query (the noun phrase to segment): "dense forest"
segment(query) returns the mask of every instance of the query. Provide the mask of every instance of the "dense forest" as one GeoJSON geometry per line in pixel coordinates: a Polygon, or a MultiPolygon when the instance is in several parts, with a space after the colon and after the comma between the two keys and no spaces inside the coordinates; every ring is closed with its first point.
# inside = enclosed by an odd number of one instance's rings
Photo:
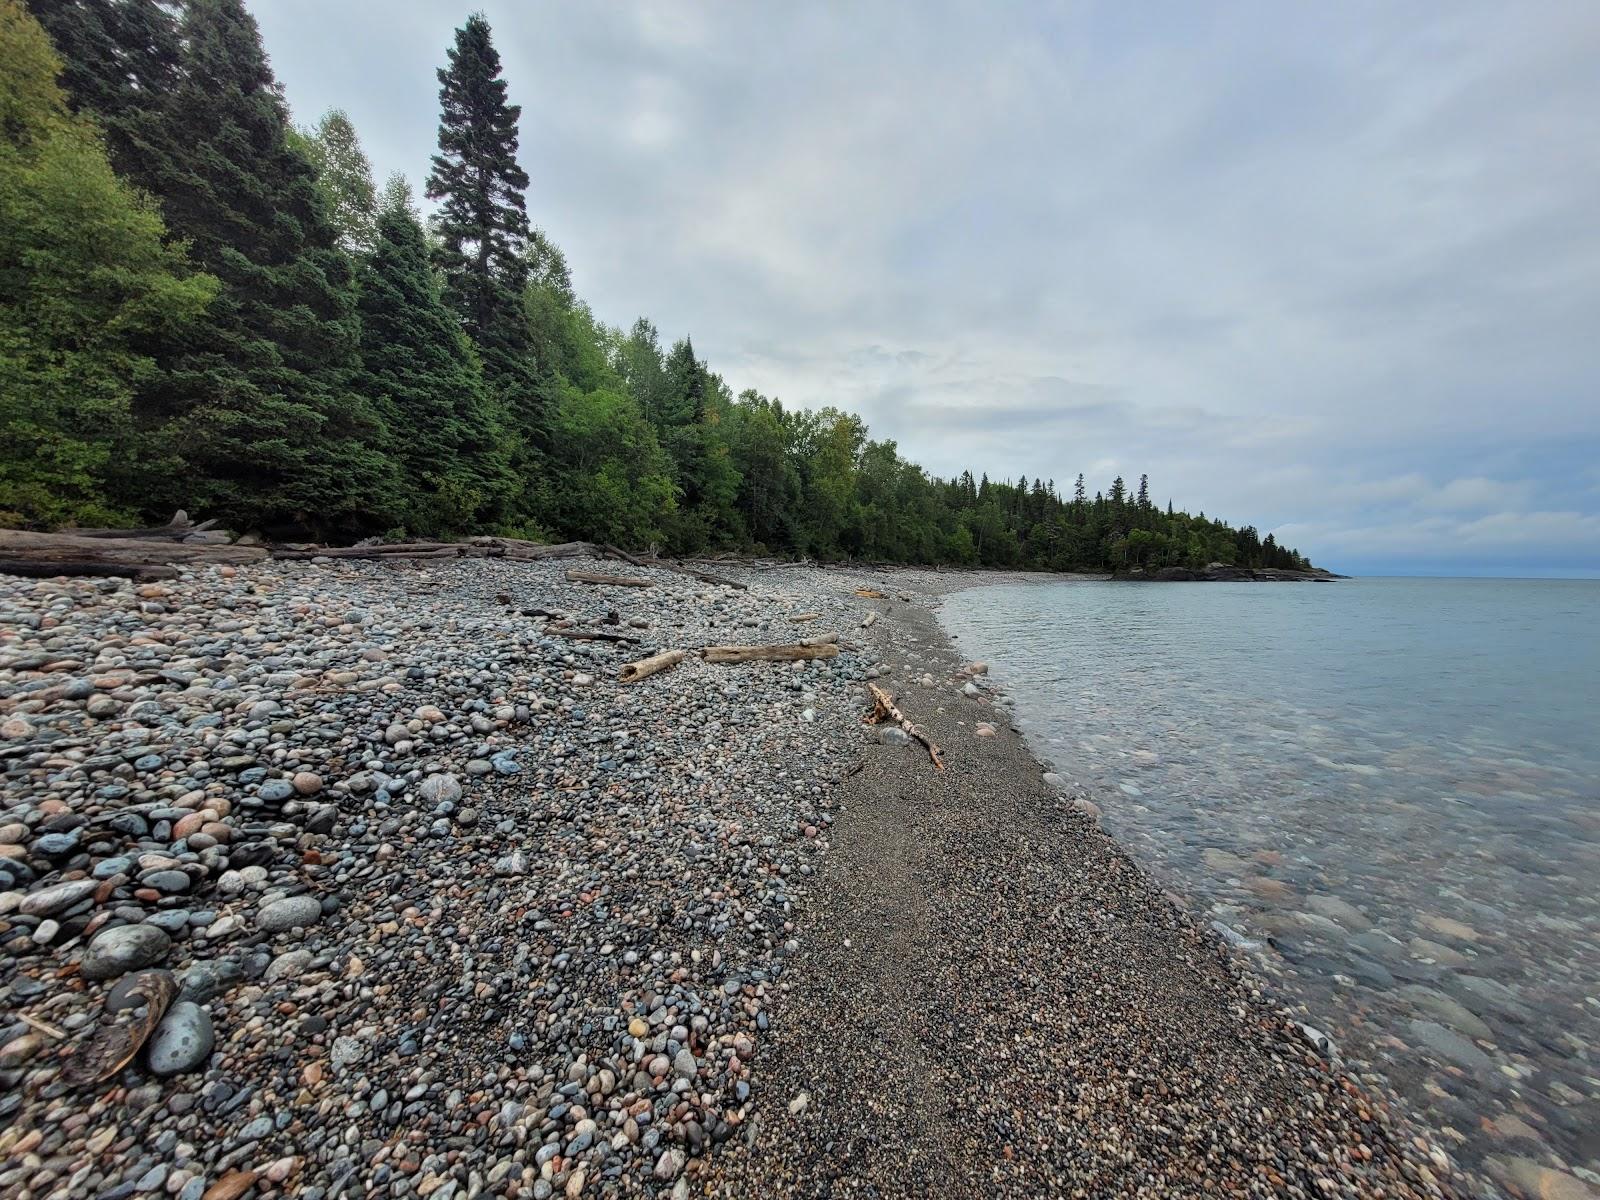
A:
{"type": "Polygon", "coordinates": [[[830,558],[1086,569],[1138,566],[1305,566],[1270,536],[1151,503],[1146,479],[1089,494],[1080,474],[1068,496],[1047,480],[934,479],[846,411],[790,407],[748,389],[736,395],[683,338],[670,343],[643,317],[626,330],[605,326],[575,294],[564,254],[527,216],[530,179],[518,163],[519,120],[485,19],[468,17],[438,73],[441,120],[424,196],[435,205],[426,221],[403,176],[377,186],[350,120],[338,110],[296,129],[243,0],[0,0],[0,525],[39,527],[159,518],[182,506],[243,530],[331,539],[486,532],[595,540],[685,553],[727,548],[830,558]]]}

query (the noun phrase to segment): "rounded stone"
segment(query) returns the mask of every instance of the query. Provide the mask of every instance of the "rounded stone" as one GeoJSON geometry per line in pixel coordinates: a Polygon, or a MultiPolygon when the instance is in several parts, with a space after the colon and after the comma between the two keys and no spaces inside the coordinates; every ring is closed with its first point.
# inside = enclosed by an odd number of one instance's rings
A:
{"type": "Polygon", "coordinates": [[[257,925],[262,931],[272,933],[282,932],[298,927],[309,927],[319,923],[323,915],[319,901],[309,894],[283,898],[263,906],[257,914],[257,925]]]}
{"type": "Polygon", "coordinates": [[[158,1076],[170,1076],[196,1069],[210,1056],[214,1043],[214,1032],[209,1013],[199,1005],[190,1001],[180,1001],[173,1005],[161,1022],[150,1042],[148,1054],[150,1070],[158,1076]]]}
{"type": "Polygon", "coordinates": [[[436,773],[425,778],[418,787],[418,795],[427,803],[436,805],[443,802],[454,802],[460,799],[462,792],[461,786],[453,774],[445,773],[436,773]]]}
{"type": "Polygon", "coordinates": [[[90,980],[104,980],[116,978],[130,971],[151,965],[165,957],[171,946],[171,939],[167,933],[151,924],[120,926],[104,930],[97,934],[89,944],[80,965],[81,975],[90,980]]]}

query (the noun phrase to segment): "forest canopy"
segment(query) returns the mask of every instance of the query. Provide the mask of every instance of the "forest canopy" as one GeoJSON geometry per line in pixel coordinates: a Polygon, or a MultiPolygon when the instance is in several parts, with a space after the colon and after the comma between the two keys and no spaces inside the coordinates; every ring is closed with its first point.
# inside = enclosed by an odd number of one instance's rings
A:
{"type": "Polygon", "coordinates": [[[528,216],[539,187],[518,161],[520,120],[486,19],[467,17],[436,74],[441,119],[423,190],[435,207],[424,219],[403,176],[378,185],[349,116],[337,109],[297,129],[243,0],[0,0],[0,51],[8,65],[0,95],[0,525],[35,527],[158,518],[181,506],[246,531],[325,538],[482,533],[590,539],[681,554],[727,549],[832,559],[1070,569],[1308,565],[1269,535],[1153,503],[1146,478],[1089,493],[1081,473],[1067,495],[1050,479],[934,478],[846,411],[789,406],[751,390],[735,393],[683,336],[670,342],[643,316],[625,330],[605,325],[575,293],[564,253],[528,216]]]}

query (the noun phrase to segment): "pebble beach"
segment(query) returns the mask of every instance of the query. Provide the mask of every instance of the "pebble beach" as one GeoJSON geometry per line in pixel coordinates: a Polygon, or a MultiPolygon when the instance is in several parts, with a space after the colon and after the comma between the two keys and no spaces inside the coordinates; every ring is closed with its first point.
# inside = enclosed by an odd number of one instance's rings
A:
{"type": "Polygon", "coordinates": [[[235,1197],[1117,1195],[1450,1196],[1458,1193],[1450,1159],[1249,972],[1242,959],[1162,894],[1101,829],[1094,808],[1045,775],[1014,728],[1007,700],[943,638],[929,605],[949,574],[717,568],[741,588],[640,567],[649,587],[596,586],[566,579],[567,562],[304,561],[197,567],[166,581],[0,579],[0,1193],[8,1197],[235,1197]],[[663,650],[792,641],[837,632],[839,656],[790,662],[684,662],[629,686],[619,668],[663,650]],[[898,727],[864,725],[873,680],[942,748],[945,770],[898,727]]]}

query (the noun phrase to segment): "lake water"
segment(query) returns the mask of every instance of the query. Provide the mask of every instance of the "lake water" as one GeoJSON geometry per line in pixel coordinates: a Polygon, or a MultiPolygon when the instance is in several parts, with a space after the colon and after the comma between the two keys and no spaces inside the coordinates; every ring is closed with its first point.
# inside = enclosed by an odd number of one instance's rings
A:
{"type": "Polygon", "coordinates": [[[1381,1071],[1460,1163],[1505,1178],[1505,1161],[1526,1158],[1600,1182],[1600,1021],[1600,581],[1373,579],[1321,584],[1051,582],[970,589],[945,598],[940,620],[1009,694],[1036,754],[1102,807],[1104,824],[1154,876],[1242,949],[1335,1039],[1346,1059],[1381,1071]]]}

